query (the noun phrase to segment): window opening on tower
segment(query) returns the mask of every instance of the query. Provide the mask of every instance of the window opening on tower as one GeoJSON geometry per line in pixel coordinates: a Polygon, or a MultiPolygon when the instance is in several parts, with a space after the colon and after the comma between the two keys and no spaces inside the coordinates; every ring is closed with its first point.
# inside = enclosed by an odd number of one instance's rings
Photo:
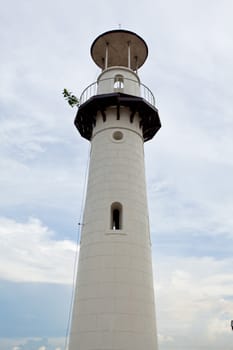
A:
{"type": "Polygon", "coordinates": [[[115,76],[114,81],[114,89],[119,90],[123,89],[124,87],[124,80],[123,76],[118,74],[118,75],[115,76]]]}
{"type": "Polygon", "coordinates": [[[122,229],[122,205],[120,203],[116,202],[111,204],[111,227],[109,227],[113,230],[118,230],[122,229]]]}
{"type": "Polygon", "coordinates": [[[120,218],[120,214],[118,209],[114,209],[113,212],[113,229],[116,230],[120,229],[120,224],[119,220],[120,218]]]}

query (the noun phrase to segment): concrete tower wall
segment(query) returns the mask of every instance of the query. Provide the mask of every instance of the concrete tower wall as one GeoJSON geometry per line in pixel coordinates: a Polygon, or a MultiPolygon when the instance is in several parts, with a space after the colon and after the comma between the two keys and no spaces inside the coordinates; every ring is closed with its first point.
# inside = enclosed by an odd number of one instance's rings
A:
{"type": "Polygon", "coordinates": [[[131,70],[127,68],[123,67],[110,67],[102,72],[98,79],[98,85],[97,94],[104,94],[114,92],[120,92],[136,96],[140,96],[140,81],[138,75],[131,70]],[[119,82],[119,84],[116,83],[119,82]],[[121,79],[122,76],[122,81],[121,79]]]}
{"type": "Polygon", "coordinates": [[[74,302],[72,323],[69,350],[140,350],[144,349],[151,350],[157,349],[153,284],[149,228],[144,163],[144,156],[142,131],[139,125],[139,117],[136,112],[132,124],[130,120],[130,110],[125,107],[120,107],[120,117],[118,121],[116,108],[110,106],[105,112],[107,117],[104,122],[102,115],[98,113],[91,143],[91,156],[82,234],[78,271],[76,296],[74,302]],[[115,208],[119,216],[119,227],[114,227],[113,212],[115,208]]]}

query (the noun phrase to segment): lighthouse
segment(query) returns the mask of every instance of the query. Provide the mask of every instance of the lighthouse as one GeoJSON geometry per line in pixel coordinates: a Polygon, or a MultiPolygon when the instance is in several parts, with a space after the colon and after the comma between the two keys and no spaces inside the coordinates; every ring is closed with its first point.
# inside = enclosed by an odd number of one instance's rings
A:
{"type": "Polygon", "coordinates": [[[157,350],[157,339],[150,235],[146,188],[144,157],[144,143],[152,139],[161,126],[153,94],[139,79],[138,70],[144,63],[148,55],[148,47],[144,40],[134,32],[119,29],[106,32],[97,37],[91,47],[91,57],[100,69],[97,81],[87,87],[80,97],[80,104],[75,120],[75,125],[81,135],[91,143],[89,171],[85,207],[83,216],[81,242],[69,340],[69,350],[157,350]]]}

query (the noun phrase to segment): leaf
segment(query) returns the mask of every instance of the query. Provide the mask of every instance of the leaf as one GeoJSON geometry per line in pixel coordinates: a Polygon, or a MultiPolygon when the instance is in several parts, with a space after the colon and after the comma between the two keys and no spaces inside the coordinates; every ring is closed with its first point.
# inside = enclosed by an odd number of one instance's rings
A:
{"type": "Polygon", "coordinates": [[[79,102],[78,98],[66,89],[64,87],[63,91],[63,95],[66,100],[67,100],[68,104],[72,107],[77,106],[77,107],[79,106],[79,102]]]}

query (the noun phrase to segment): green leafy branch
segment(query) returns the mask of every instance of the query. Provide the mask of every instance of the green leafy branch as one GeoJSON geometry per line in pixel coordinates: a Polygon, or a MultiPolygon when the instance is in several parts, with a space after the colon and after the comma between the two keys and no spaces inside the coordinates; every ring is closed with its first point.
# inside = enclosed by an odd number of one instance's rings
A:
{"type": "Polygon", "coordinates": [[[77,106],[78,108],[79,104],[79,99],[74,95],[73,94],[73,93],[64,88],[63,93],[64,98],[67,100],[68,104],[72,107],[77,106]]]}

